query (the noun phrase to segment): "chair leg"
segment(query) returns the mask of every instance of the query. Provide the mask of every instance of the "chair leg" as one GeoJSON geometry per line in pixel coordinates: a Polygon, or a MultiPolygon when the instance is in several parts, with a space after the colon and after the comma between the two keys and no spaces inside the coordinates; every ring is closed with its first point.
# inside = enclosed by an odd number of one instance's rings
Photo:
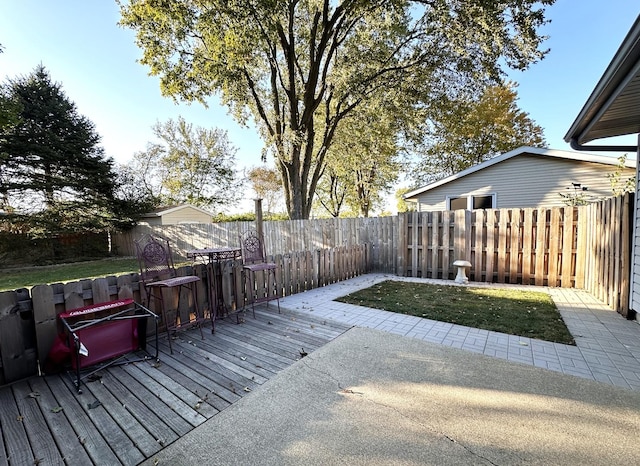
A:
{"type": "Polygon", "coordinates": [[[204,335],[202,330],[202,326],[205,320],[204,315],[204,311],[202,311],[202,317],[200,317],[200,309],[198,304],[197,295],[197,290],[194,282],[190,284],[190,289],[193,296],[194,306],[194,312],[197,323],[200,331],[201,337],[204,341],[204,335]]]}
{"type": "Polygon", "coordinates": [[[249,272],[249,281],[252,303],[252,312],[254,320],[255,318],[255,302],[257,298],[257,292],[255,288],[255,273],[253,272],[249,272]]]}
{"type": "Polygon", "coordinates": [[[251,301],[253,316],[255,319],[255,310],[254,306],[255,302],[254,281],[252,272],[247,270],[242,270],[242,277],[244,285],[244,293],[243,306],[242,310],[246,313],[246,308],[247,302],[250,298],[251,301]]]}
{"type": "Polygon", "coordinates": [[[279,315],[281,313],[279,301],[279,296],[277,286],[275,270],[271,270],[270,273],[272,275],[274,291],[274,295],[277,302],[278,311],[279,315]]]}
{"type": "Polygon", "coordinates": [[[167,335],[170,350],[170,354],[173,354],[171,333],[171,329],[168,320],[168,318],[164,303],[164,299],[162,293],[162,289],[156,287],[156,291],[155,295],[152,289],[149,296],[154,298],[154,303],[159,301],[160,305],[160,312],[162,316],[163,323],[164,323],[167,335]]]}

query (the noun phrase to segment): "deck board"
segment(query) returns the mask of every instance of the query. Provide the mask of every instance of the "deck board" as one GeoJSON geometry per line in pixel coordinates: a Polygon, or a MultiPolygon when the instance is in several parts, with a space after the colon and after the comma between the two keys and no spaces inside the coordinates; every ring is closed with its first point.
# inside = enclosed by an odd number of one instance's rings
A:
{"type": "Polygon", "coordinates": [[[60,405],[43,378],[34,378],[29,381],[32,392],[39,394],[39,402],[42,413],[57,445],[63,460],[68,464],[89,464],[91,461],[88,452],[82,448],[78,448],[79,443],[76,435],[69,435],[69,433],[74,431],[68,419],[60,410],[60,405]]]}
{"type": "MultiPolygon", "coordinates": [[[[178,435],[184,435],[194,427],[198,426],[219,411],[211,406],[207,409],[194,407],[200,402],[199,397],[190,392],[183,392],[180,385],[164,375],[158,381],[141,370],[139,366],[129,365],[123,367],[119,378],[123,379],[127,386],[141,385],[141,389],[148,389],[148,393],[139,401],[152,407],[153,412],[170,424],[171,429],[178,435]],[[181,397],[175,396],[176,392],[182,392],[181,397]],[[172,420],[166,417],[173,414],[172,420]]],[[[156,370],[155,374],[162,374],[156,370]]]]}
{"type": "Polygon", "coordinates": [[[233,316],[217,322],[215,334],[205,327],[203,340],[198,329],[178,333],[172,341],[173,351],[171,355],[166,334],[159,334],[160,361],[134,361],[134,355],[129,355],[129,364],[101,369],[96,380],[82,385],[82,393],[78,394],[71,377],[67,373],[25,380],[0,388],[0,424],[2,435],[0,443],[0,465],[67,464],[92,464],[135,465],[146,459],[262,385],[279,372],[300,359],[302,351],[310,353],[348,330],[350,326],[287,310],[279,314],[274,308],[267,309],[264,305],[256,308],[256,320],[249,314],[240,325],[233,316]]]}
{"type": "Polygon", "coordinates": [[[54,437],[50,434],[50,430],[44,417],[41,408],[42,405],[46,405],[46,401],[40,400],[41,394],[38,392],[34,392],[26,381],[22,381],[13,385],[14,396],[18,410],[23,418],[22,422],[25,428],[33,454],[36,463],[49,464],[63,464],[62,456],[57,447],[54,437]]]}
{"type": "Polygon", "coordinates": [[[121,464],[108,442],[86,414],[81,405],[83,401],[77,395],[75,389],[69,390],[68,386],[61,377],[51,376],[44,379],[54,395],[59,406],[63,408],[63,413],[74,431],[67,431],[68,441],[76,443],[76,448],[84,450],[89,456],[94,464],[121,464]]]}
{"type": "Polygon", "coordinates": [[[24,417],[20,412],[17,407],[11,387],[0,389],[0,406],[3,406],[0,410],[0,425],[2,429],[3,442],[6,447],[6,458],[13,464],[34,464],[34,459],[31,448],[26,448],[29,443],[24,424],[24,417]]]}

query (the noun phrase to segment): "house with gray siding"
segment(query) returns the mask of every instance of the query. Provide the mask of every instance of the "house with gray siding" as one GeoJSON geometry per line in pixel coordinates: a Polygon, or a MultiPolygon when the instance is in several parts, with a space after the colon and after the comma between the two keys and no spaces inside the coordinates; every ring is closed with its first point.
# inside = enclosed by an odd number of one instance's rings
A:
{"type": "Polygon", "coordinates": [[[619,167],[619,160],[615,157],[578,152],[536,148],[524,146],[493,158],[448,177],[404,194],[405,201],[415,203],[418,211],[436,211],[466,209],[516,208],[566,206],[568,200],[563,196],[578,196],[590,201],[600,200],[613,196],[610,175],[621,169],[621,179],[634,178],[636,164],[635,157],[626,160],[623,167],[619,167]]]}

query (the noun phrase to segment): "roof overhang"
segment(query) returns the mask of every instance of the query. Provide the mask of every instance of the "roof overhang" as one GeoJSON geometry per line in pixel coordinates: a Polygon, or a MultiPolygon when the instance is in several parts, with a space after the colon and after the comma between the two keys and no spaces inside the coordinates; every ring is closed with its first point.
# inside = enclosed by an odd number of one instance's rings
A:
{"type": "Polygon", "coordinates": [[[640,15],[632,26],[611,62],[564,138],[574,149],[595,150],[621,150],[625,151],[636,150],[635,146],[627,147],[604,146],[580,147],[586,143],[594,140],[631,134],[640,134],[640,15]]]}

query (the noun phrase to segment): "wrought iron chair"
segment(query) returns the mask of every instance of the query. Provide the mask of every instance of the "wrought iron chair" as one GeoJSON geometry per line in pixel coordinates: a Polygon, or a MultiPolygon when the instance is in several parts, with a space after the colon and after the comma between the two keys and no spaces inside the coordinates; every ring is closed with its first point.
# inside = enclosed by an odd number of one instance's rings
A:
{"type": "Polygon", "coordinates": [[[199,277],[194,275],[178,276],[174,264],[168,240],[156,238],[151,235],[146,235],[135,241],[138,260],[140,267],[140,283],[143,285],[146,297],[146,306],[150,307],[152,298],[159,304],[163,322],[166,328],[171,353],[173,354],[171,332],[197,325],[203,339],[202,324],[206,321],[198,306],[196,283],[200,281],[199,277]],[[190,312],[186,315],[182,315],[179,310],[179,299],[183,288],[188,289],[191,293],[193,301],[193,319],[190,312]],[[169,311],[166,306],[163,294],[164,289],[177,290],[177,303],[174,317],[170,321],[168,317],[169,311]]]}
{"type": "Polygon", "coordinates": [[[278,310],[280,314],[279,296],[276,281],[276,272],[278,265],[272,262],[267,262],[265,252],[263,239],[255,230],[250,230],[240,235],[241,250],[243,263],[242,272],[244,279],[245,298],[244,307],[250,294],[253,315],[255,319],[255,303],[267,302],[267,308],[270,300],[277,300],[278,310]]]}

